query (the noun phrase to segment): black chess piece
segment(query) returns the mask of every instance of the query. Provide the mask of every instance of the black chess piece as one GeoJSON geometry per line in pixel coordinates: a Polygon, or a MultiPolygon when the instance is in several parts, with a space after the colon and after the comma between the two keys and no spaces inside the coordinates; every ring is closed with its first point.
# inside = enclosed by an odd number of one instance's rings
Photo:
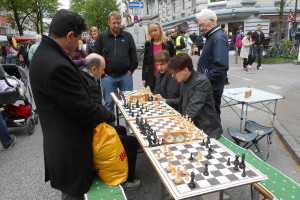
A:
{"type": "Polygon", "coordinates": [[[238,164],[236,162],[235,165],[234,170],[239,170],[238,164]]]}
{"type": "Polygon", "coordinates": [[[209,148],[209,144],[207,139],[205,146],[208,150],[209,148]]]}
{"type": "Polygon", "coordinates": [[[136,103],[136,108],[139,108],[139,100],[137,100],[136,103]]]}
{"type": "Polygon", "coordinates": [[[243,168],[243,172],[241,176],[244,177],[246,177],[245,168],[243,168]]]}
{"type": "Polygon", "coordinates": [[[241,169],[244,169],[245,167],[245,155],[243,152],[242,157],[242,159],[239,165],[240,170],[241,169]]]}
{"type": "Polygon", "coordinates": [[[212,146],[211,144],[208,151],[211,153],[213,152],[212,146]]]}
{"type": "Polygon", "coordinates": [[[131,115],[131,117],[134,117],[134,112],[132,112],[131,115]]]}
{"type": "Polygon", "coordinates": [[[140,113],[141,112],[137,111],[137,117],[140,117],[140,113]]]}
{"type": "Polygon", "coordinates": [[[206,144],[204,138],[201,144],[201,146],[205,146],[206,144]]]}
{"type": "Polygon", "coordinates": [[[227,165],[228,166],[230,166],[231,165],[230,158],[228,158],[227,165]]]}
{"type": "Polygon", "coordinates": [[[146,111],[144,112],[148,112],[148,106],[146,106],[146,111]]]}
{"type": "Polygon", "coordinates": [[[191,172],[191,180],[189,184],[187,185],[191,188],[195,188],[196,186],[194,179],[195,177],[195,173],[193,172],[191,172]]]}
{"type": "Polygon", "coordinates": [[[211,137],[207,137],[207,143],[210,144],[211,143],[210,138],[211,137]]]}
{"type": "Polygon", "coordinates": [[[211,152],[209,150],[208,153],[206,157],[207,159],[211,159],[212,157],[211,152]]]}
{"type": "Polygon", "coordinates": [[[161,140],[161,145],[164,145],[164,139],[161,140]]]}
{"type": "Polygon", "coordinates": [[[189,159],[191,162],[194,158],[193,157],[193,154],[191,152],[189,159]]]}
{"type": "Polygon", "coordinates": [[[206,162],[205,167],[203,174],[204,176],[208,176],[209,175],[208,168],[208,164],[206,162]]]}
{"type": "Polygon", "coordinates": [[[235,158],[234,164],[239,164],[239,155],[236,155],[235,158]]]}
{"type": "Polygon", "coordinates": [[[141,114],[143,114],[143,110],[141,106],[140,109],[141,114]]]}
{"type": "Polygon", "coordinates": [[[136,122],[137,126],[140,126],[140,122],[138,117],[136,117],[136,122]]]}

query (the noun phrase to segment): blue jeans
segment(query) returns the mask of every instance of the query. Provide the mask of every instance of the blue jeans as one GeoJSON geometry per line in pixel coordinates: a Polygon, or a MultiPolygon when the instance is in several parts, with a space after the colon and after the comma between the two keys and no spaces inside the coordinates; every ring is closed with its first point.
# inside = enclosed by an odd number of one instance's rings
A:
{"type": "Polygon", "coordinates": [[[119,77],[107,76],[103,77],[101,80],[101,85],[103,93],[104,103],[105,101],[105,106],[107,109],[108,110],[114,113],[114,102],[110,95],[110,93],[114,92],[118,88],[122,91],[132,91],[133,89],[133,83],[132,74],[125,73],[127,74],[124,75],[119,77]]]}
{"type": "Polygon", "coordinates": [[[13,58],[6,58],[6,64],[16,64],[16,58],[12,57],[13,58]]]}
{"type": "Polygon", "coordinates": [[[6,123],[3,118],[1,112],[0,114],[0,140],[2,144],[3,147],[6,148],[10,146],[13,141],[13,138],[9,135],[6,123]]]}
{"type": "Polygon", "coordinates": [[[6,56],[2,56],[2,64],[6,64],[6,56]]]}
{"type": "Polygon", "coordinates": [[[256,59],[257,56],[258,58],[258,65],[257,65],[258,67],[261,66],[262,54],[264,47],[262,46],[255,46],[254,49],[253,61],[257,60],[256,59]]]}

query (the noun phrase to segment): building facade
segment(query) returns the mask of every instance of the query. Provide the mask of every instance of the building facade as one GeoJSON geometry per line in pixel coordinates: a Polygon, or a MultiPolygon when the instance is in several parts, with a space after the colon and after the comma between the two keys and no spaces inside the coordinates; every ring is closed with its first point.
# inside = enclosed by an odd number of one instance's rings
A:
{"type": "Polygon", "coordinates": [[[6,16],[8,15],[8,12],[6,11],[1,10],[0,13],[0,35],[12,36],[16,34],[16,28],[15,30],[12,26],[12,23],[13,21],[8,20],[6,16]]]}
{"type": "MultiPolygon", "coordinates": [[[[218,23],[221,24],[223,29],[228,31],[229,37],[233,37],[238,29],[238,28],[242,26],[245,32],[251,31],[255,31],[257,24],[262,24],[262,30],[265,34],[272,42],[277,40],[278,36],[279,16],[278,16],[280,5],[280,0],[266,0],[262,1],[254,0],[141,0],[144,2],[144,6],[141,10],[141,14],[139,16],[139,25],[143,27],[147,31],[147,27],[150,22],[159,22],[162,24],[164,31],[167,31],[174,27],[178,29],[181,33],[186,32],[190,34],[194,32],[199,34],[199,28],[197,23],[196,16],[202,9],[206,8],[214,10],[216,12],[218,19],[218,23]]],[[[283,22],[281,32],[282,30],[282,35],[278,38],[283,39],[289,39],[289,30],[293,23],[287,23],[283,22]]],[[[284,13],[285,17],[290,10],[295,11],[295,0],[287,1],[283,9],[284,13]]],[[[133,17],[131,8],[124,12],[126,17],[131,19],[131,23],[133,17]]],[[[130,26],[131,24],[127,22],[126,26],[130,26]]]]}

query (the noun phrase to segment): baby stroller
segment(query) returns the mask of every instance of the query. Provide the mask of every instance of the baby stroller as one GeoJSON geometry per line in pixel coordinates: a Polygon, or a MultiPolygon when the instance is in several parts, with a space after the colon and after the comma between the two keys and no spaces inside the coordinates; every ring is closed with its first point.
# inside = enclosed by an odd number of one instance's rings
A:
{"type": "Polygon", "coordinates": [[[35,126],[39,120],[38,115],[32,105],[32,94],[30,89],[28,85],[28,79],[24,70],[20,67],[16,65],[0,65],[0,110],[7,125],[7,127],[25,127],[25,132],[30,135],[34,134],[35,126]],[[29,98],[25,95],[29,94],[29,98]]]}

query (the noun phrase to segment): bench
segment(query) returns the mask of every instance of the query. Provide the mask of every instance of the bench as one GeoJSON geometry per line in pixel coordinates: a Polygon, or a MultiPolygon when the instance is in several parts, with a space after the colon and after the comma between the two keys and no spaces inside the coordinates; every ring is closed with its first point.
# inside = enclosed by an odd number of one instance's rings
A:
{"type": "Polygon", "coordinates": [[[124,191],[120,185],[112,186],[107,185],[101,180],[97,177],[95,179],[94,177],[93,183],[90,189],[85,195],[85,200],[127,200],[124,191]]]}
{"type": "Polygon", "coordinates": [[[236,154],[240,154],[245,153],[246,155],[246,161],[269,178],[258,183],[253,184],[253,188],[254,187],[259,190],[261,194],[263,194],[266,198],[273,199],[282,199],[286,200],[291,199],[296,199],[300,197],[300,185],[295,182],[291,179],[283,174],[282,173],[260,159],[251,151],[245,149],[238,146],[226,138],[222,136],[218,139],[218,141],[236,154]]]}

